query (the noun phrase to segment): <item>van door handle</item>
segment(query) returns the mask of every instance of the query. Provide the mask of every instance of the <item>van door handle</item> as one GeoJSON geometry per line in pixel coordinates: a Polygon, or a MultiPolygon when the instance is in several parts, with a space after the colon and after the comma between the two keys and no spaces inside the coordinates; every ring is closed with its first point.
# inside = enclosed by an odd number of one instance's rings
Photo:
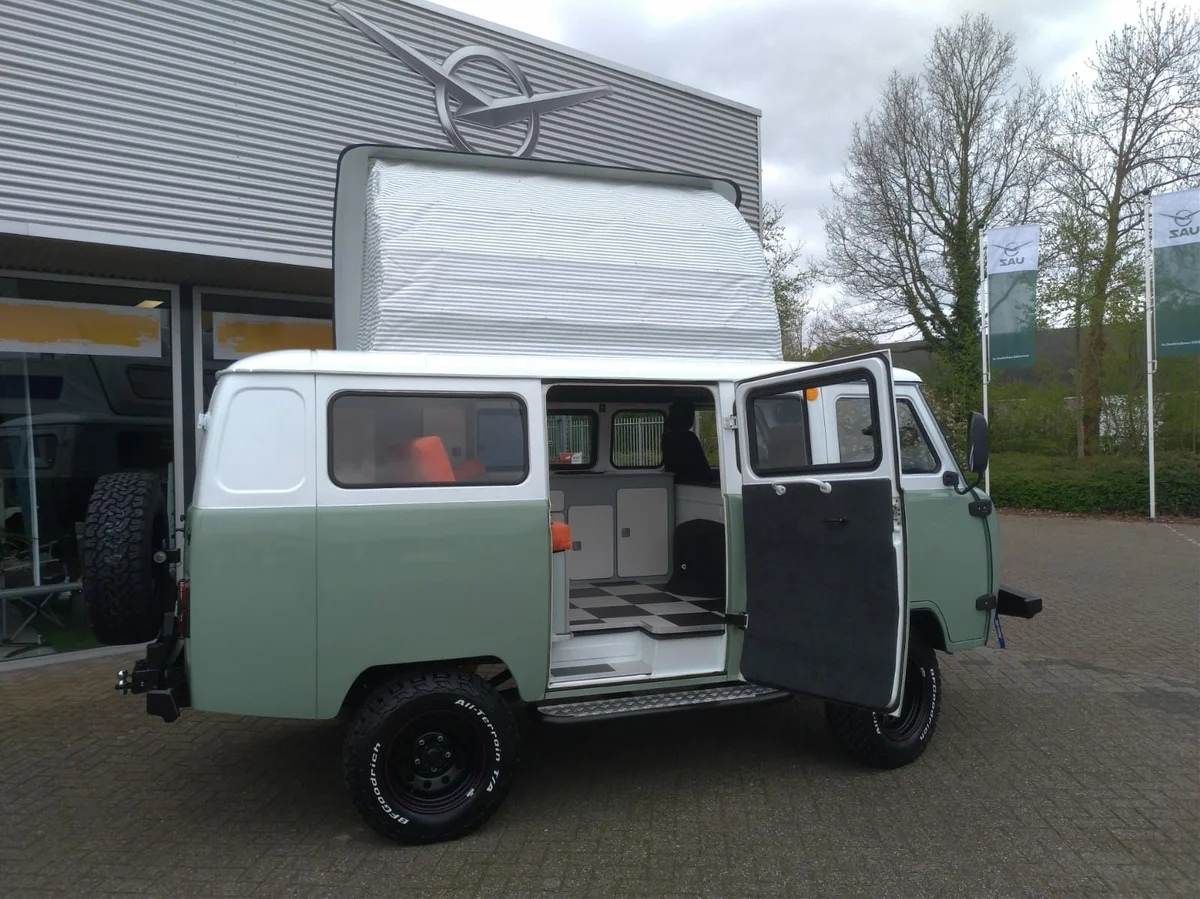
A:
{"type": "MultiPolygon", "coordinates": [[[[829,494],[833,488],[830,482],[811,477],[797,477],[791,483],[802,484],[810,484],[818,487],[822,493],[829,494]]],[[[786,485],[781,483],[777,483],[772,486],[776,494],[781,496],[786,493],[786,485]]]]}

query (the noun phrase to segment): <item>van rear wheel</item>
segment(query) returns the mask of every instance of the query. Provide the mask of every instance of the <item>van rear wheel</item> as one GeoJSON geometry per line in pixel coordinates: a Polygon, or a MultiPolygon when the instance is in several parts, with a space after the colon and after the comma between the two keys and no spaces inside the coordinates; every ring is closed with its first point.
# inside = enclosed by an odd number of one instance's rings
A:
{"type": "Polygon", "coordinates": [[[900,713],[897,717],[832,703],[825,703],[826,718],[835,739],[852,758],[868,766],[885,769],[898,768],[913,762],[923,753],[933,737],[940,712],[941,700],[941,677],[935,650],[917,632],[911,632],[909,641],[904,690],[900,713]]]}
{"type": "Polygon", "coordinates": [[[432,843],[456,839],[475,831],[496,811],[511,787],[518,761],[518,731],[511,712],[493,688],[472,672],[457,670],[406,674],[377,688],[359,709],[344,742],[344,773],[351,799],[368,825],[388,839],[407,844],[432,843]]]}

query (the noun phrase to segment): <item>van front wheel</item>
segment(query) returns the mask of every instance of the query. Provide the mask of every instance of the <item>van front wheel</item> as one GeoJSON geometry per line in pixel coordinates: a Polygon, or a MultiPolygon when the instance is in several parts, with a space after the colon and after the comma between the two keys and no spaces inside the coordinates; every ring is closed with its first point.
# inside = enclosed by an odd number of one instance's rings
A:
{"type": "Polygon", "coordinates": [[[852,758],[871,767],[890,769],[901,767],[915,761],[925,750],[933,736],[940,713],[942,687],[938,662],[934,649],[915,632],[910,635],[901,713],[897,717],[826,702],[826,718],[835,739],[852,758]]]}
{"type": "Polygon", "coordinates": [[[472,672],[455,670],[406,674],[377,688],[358,711],[344,743],[344,772],[350,796],[367,824],[384,836],[399,843],[431,843],[456,839],[478,829],[496,810],[508,792],[517,768],[518,734],[512,714],[493,688],[472,672]]]}

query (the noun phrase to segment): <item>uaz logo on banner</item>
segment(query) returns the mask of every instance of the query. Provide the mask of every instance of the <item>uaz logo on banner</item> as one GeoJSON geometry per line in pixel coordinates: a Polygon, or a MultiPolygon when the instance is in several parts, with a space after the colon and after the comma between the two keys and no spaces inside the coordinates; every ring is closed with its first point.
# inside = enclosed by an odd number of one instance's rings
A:
{"type": "Polygon", "coordinates": [[[1152,226],[1154,307],[1154,326],[1157,356],[1200,355],[1200,189],[1191,189],[1152,196],[1152,226]]]}
{"type": "Polygon", "coordinates": [[[1040,226],[1035,224],[992,229],[987,232],[987,272],[989,361],[994,368],[1032,366],[1036,325],[1036,286],[1038,263],[1040,226]]]}

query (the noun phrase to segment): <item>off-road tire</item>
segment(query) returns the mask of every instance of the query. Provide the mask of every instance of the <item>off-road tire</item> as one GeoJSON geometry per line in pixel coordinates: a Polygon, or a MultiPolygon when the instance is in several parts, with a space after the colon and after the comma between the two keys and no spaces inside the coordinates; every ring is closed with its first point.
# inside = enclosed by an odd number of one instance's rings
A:
{"type": "Polygon", "coordinates": [[[358,710],[344,740],[343,769],[349,795],[368,826],[397,843],[424,844],[458,839],[478,829],[492,816],[510,790],[518,767],[518,730],[513,715],[494,689],[471,671],[453,670],[406,673],[376,688],[358,710]],[[435,758],[443,745],[453,757],[435,758]],[[446,790],[441,801],[430,790],[446,790]],[[437,741],[437,735],[445,735],[446,743],[437,741]],[[429,764],[448,766],[439,771],[429,764]]]}
{"type": "Polygon", "coordinates": [[[101,476],[92,491],[85,521],[82,560],[82,588],[92,630],[100,643],[120,645],[151,641],[157,635],[172,597],[172,579],[167,565],[155,563],[153,556],[157,550],[166,548],[169,533],[165,500],[157,475],[147,472],[123,472],[101,476]]]}
{"type": "Polygon", "coordinates": [[[940,671],[935,650],[916,632],[911,632],[909,638],[904,703],[899,719],[889,719],[887,715],[833,703],[825,703],[826,718],[836,742],[855,760],[871,767],[891,770],[912,763],[923,753],[933,737],[940,713],[942,690],[940,671]]]}

